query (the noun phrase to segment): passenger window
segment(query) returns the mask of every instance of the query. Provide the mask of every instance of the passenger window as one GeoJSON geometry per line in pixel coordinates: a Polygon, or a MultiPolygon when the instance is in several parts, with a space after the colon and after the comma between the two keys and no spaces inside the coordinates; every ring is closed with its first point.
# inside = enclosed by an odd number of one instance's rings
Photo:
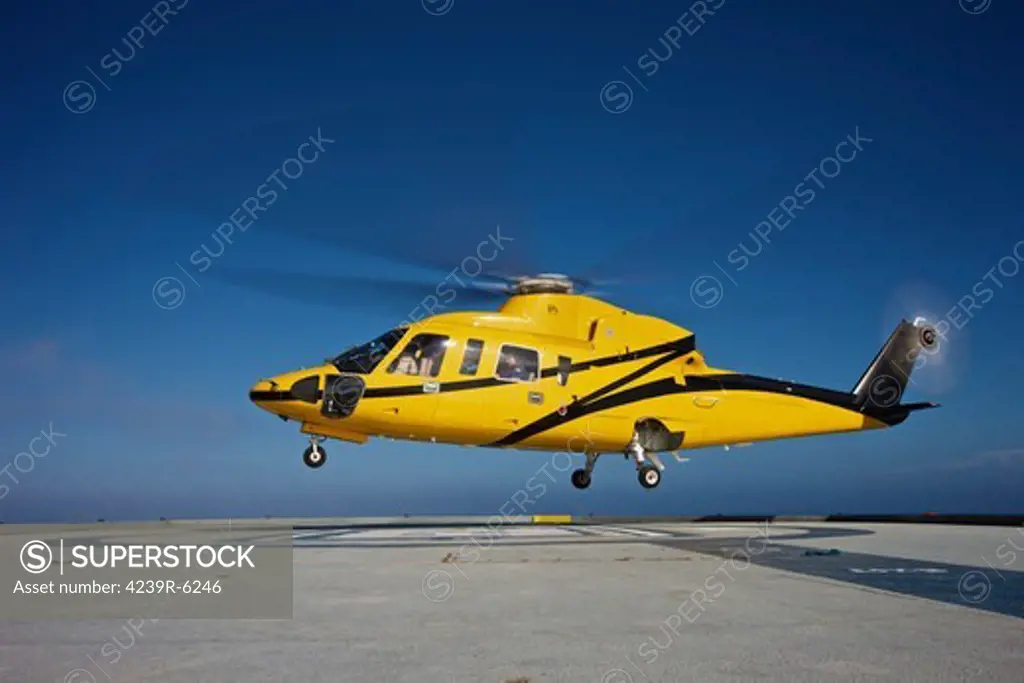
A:
{"type": "Polygon", "coordinates": [[[429,334],[419,334],[411,340],[396,359],[389,366],[388,373],[401,374],[424,377],[435,377],[439,374],[442,362],[449,343],[449,338],[443,335],[429,334]]]}
{"type": "Polygon", "coordinates": [[[483,341],[475,339],[469,339],[467,343],[459,373],[463,375],[476,375],[478,370],[483,346],[483,341]]]}
{"type": "Polygon", "coordinates": [[[508,345],[503,345],[500,350],[495,374],[497,378],[510,381],[536,381],[539,373],[539,353],[532,349],[508,345]]]}

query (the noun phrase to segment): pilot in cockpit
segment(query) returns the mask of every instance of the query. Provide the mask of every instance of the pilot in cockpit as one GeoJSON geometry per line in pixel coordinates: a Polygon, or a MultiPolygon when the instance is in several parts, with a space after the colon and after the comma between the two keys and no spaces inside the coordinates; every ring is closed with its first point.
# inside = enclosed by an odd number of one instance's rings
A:
{"type": "Polygon", "coordinates": [[[416,357],[419,353],[419,349],[413,348],[407,348],[400,356],[395,367],[395,371],[402,374],[415,375],[419,375],[419,364],[416,357]]]}

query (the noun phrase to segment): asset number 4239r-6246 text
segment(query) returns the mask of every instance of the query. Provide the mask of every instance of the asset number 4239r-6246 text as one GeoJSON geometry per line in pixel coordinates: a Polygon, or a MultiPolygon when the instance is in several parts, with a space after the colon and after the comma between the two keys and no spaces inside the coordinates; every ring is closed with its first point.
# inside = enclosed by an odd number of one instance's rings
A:
{"type": "Polygon", "coordinates": [[[203,581],[198,580],[190,580],[179,583],[173,580],[134,580],[126,584],[125,591],[130,593],[145,594],[175,594],[179,593],[188,594],[219,594],[222,590],[219,580],[211,581],[203,581]]]}

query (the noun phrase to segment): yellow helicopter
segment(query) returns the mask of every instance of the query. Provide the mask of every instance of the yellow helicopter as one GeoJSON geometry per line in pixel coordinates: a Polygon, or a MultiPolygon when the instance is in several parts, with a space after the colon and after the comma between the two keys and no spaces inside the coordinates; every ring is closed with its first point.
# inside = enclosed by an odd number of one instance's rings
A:
{"type": "Polygon", "coordinates": [[[280,374],[257,382],[248,395],[255,404],[287,421],[299,422],[310,443],[302,458],[310,468],[320,468],[328,457],[322,445],[326,437],[359,444],[378,437],[482,447],[563,451],[586,455],[586,464],[570,476],[574,487],[587,489],[599,454],[616,453],[634,461],[640,484],[648,490],[659,485],[664,467],[659,455],[712,446],[744,445],[758,441],[882,428],[902,423],[911,412],[937,404],[900,402],[918,354],[937,350],[939,332],[924,320],[901,321],[851,391],[832,390],[709,367],[691,331],[656,317],[638,314],[583,293],[573,278],[555,273],[507,278],[499,293],[507,298],[497,311],[439,313],[390,330],[370,342],[349,349],[320,366],[280,374]]]}

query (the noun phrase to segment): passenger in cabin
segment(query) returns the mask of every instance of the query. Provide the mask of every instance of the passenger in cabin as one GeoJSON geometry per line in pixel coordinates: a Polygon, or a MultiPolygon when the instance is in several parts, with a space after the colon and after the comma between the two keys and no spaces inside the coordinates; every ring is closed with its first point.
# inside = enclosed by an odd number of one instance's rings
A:
{"type": "Polygon", "coordinates": [[[534,378],[528,371],[524,364],[519,362],[519,360],[514,352],[503,351],[498,368],[498,378],[521,381],[528,381],[534,378]]]}

